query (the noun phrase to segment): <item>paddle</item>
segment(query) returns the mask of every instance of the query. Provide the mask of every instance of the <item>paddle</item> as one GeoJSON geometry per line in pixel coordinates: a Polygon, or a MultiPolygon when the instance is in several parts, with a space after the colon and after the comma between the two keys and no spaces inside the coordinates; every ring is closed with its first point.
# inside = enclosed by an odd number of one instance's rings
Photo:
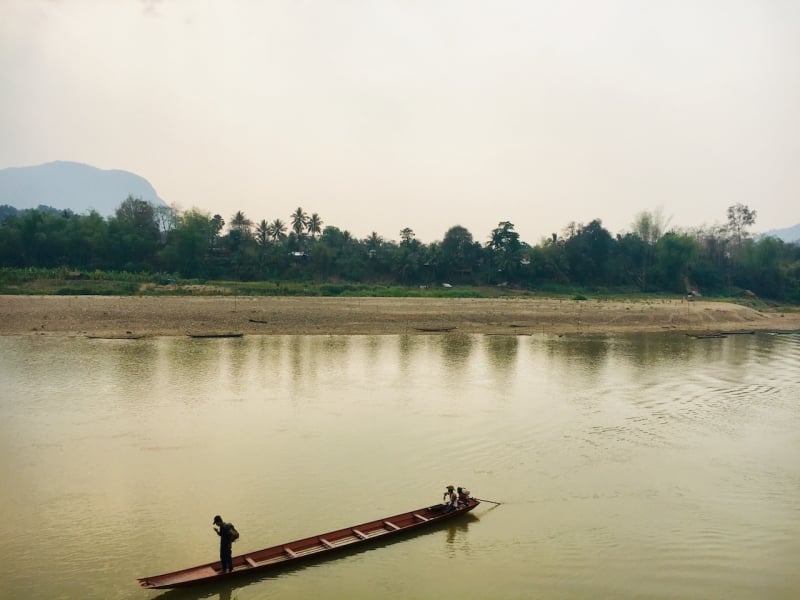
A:
{"type": "Polygon", "coordinates": [[[503,503],[490,500],[489,500],[477,498],[474,498],[480,502],[484,502],[491,503],[496,505],[500,505],[503,503]]]}

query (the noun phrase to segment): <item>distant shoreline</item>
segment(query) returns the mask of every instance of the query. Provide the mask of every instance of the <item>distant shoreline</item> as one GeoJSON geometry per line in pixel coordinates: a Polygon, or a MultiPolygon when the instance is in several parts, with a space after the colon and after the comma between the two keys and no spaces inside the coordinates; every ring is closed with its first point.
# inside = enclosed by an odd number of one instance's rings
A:
{"type": "Polygon", "coordinates": [[[118,338],[154,336],[272,335],[298,334],[309,335],[351,335],[469,333],[508,335],[661,332],[710,333],[760,331],[800,331],[800,311],[768,312],[726,302],[657,299],[652,301],[576,300],[542,298],[465,299],[449,298],[209,297],[63,296],[0,296],[0,335],[67,335],[118,338]]]}

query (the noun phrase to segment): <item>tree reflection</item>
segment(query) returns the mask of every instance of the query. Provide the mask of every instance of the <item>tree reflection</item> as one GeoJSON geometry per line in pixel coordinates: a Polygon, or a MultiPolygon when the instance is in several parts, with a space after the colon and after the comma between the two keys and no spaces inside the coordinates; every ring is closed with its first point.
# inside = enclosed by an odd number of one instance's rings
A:
{"type": "Polygon", "coordinates": [[[473,340],[473,336],[464,334],[449,334],[441,337],[441,347],[446,367],[458,370],[463,370],[467,364],[472,350],[473,340]]]}
{"type": "Polygon", "coordinates": [[[512,369],[516,361],[519,345],[519,340],[517,336],[511,335],[491,335],[487,337],[487,352],[493,366],[504,371],[507,371],[512,369]]]}

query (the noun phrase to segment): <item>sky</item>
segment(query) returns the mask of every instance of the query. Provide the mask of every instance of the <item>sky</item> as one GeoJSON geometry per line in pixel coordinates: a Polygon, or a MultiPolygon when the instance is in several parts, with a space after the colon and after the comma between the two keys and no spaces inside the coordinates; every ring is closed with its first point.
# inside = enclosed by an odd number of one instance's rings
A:
{"type": "Polygon", "coordinates": [[[296,207],[362,239],[374,232],[392,241],[408,226],[424,244],[439,240],[455,224],[468,228],[476,241],[485,242],[498,223],[510,220],[523,241],[534,244],[569,225],[599,219],[612,234],[629,231],[637,213],[659,210],[672,228],[723,225],[728,207],[741,202],[758,213],[754,233],[800,224],[800,2],[789,0],[228,0],[0,0],[0,169],[66,160],[133,172],[147,179],[167,203],[229,218],[239,209],[254,222],[279,218],[288,223],[296,207]]]}

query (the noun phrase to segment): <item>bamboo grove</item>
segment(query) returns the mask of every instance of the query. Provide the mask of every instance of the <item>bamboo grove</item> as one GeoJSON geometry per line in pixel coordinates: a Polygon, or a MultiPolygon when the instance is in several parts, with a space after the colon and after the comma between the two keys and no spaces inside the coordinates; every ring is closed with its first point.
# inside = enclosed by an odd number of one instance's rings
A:
{"type": "Polygon", "coordinates": [[[347,231],[324,223],[317,213],[309,215],[300,207],[287,218],[254,223],[239,210],[229,220],[196,210],[179,212],[130,197],[120,204],[113,216],[105,218],[96,212],[81,215],[44,207],[22,211],[0,206],[0,266],[7,269],[64,267],[79,271],[123,271],[133,273],[159,273],[186,279],[206,280],[344,282],[413,286],[505,286],[527,290],[577,290],[722,295],[744,294],[781,302],[800,303],[800,246],[769,237],[753,239],[747,231],[755,222],[756,212],[741,204],[729,207],[725,225],[691,230],[669,229],[660,211],[639,213],[626,233],[612,235],[597,218],[586,224],[569,223],[562,231],[533,244],[521,240],[512,222],[503,220],[480,241],[459,224],[446,230],[442,240],[426,244],[417,240],[411,227],[399,231],[399,243],[374,234],[358,240],[347,231]]]}

